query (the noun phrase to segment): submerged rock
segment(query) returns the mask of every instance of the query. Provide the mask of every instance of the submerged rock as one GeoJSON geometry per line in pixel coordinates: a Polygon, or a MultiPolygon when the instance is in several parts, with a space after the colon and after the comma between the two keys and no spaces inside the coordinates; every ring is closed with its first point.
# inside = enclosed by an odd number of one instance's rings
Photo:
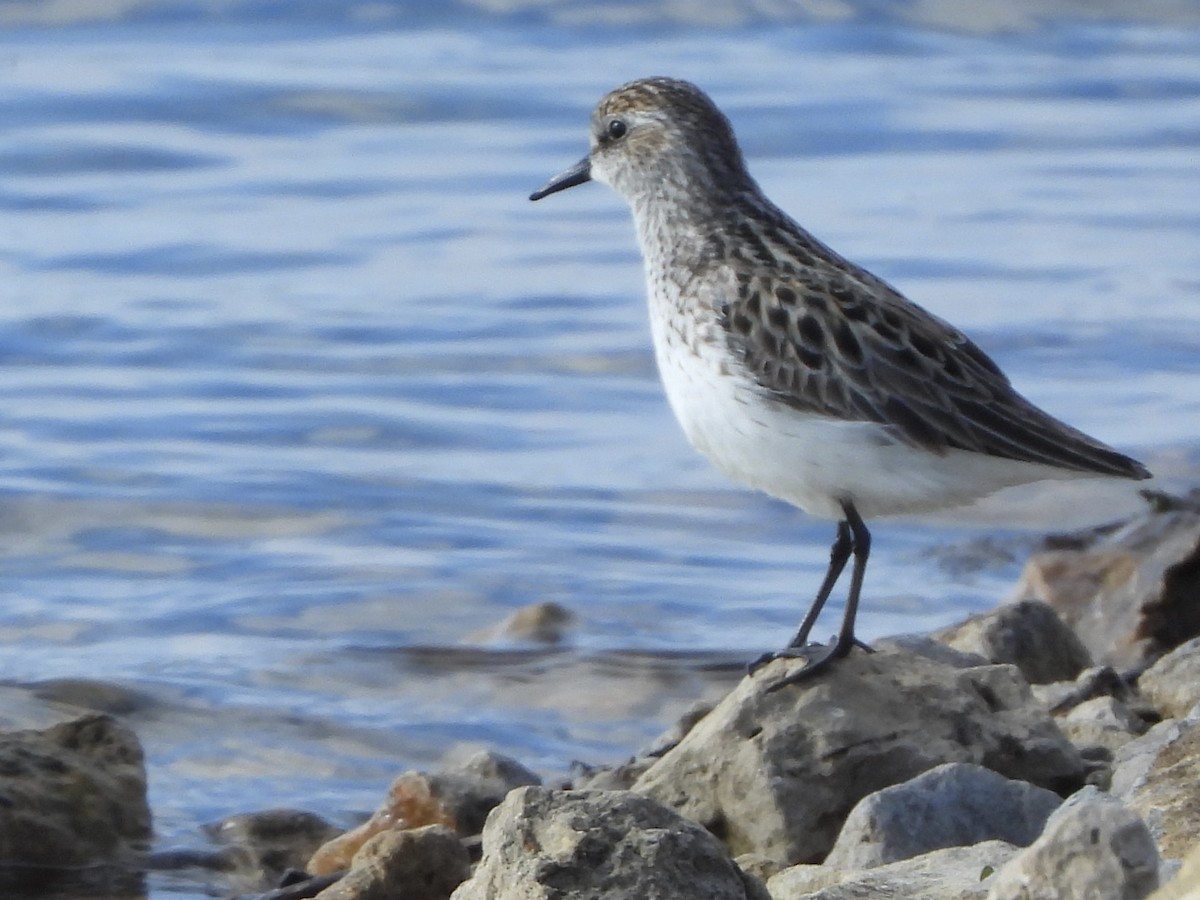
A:
{"type": "Polygon", "coordinates": [[[570,610],[557,603],[542,601],[528,604],[519,608],[497,624],[473,632],[465,639],[472,643],[528,642],[551,645],[563,642],[577,618],[570,610]]]}
{"type": "Polygon", "coordinates": [[[127,716],[152,709],[157,702],[149,693],[124,685],[113,682],[87,678],[57,678],[36,682],[30,686],[33,696],[49,702],[77,707],[82,710],[114,716],[127,716]]]}
{"type": "Polygon", "coordinates": [[[203,828],[213,841],[224,848],[221,858],[225,868],[230,869],[248,883],[262,888],[276,884],[286,871],[303,869],[316,850],[342,831],[315,813],[291,809],[272,809],[254,813],[233,815],[203,828]]]}
{"type": "Polygon", "coordinates": [[[5,866],[33,866],[53,869],[99,865],[139,865],[151,836],[151,817],[146,794],[146,777],[142,747],[132,730],[108,715],[90,715],[44,729],[0,733],[0,846],[0,858],[5,866]]]}

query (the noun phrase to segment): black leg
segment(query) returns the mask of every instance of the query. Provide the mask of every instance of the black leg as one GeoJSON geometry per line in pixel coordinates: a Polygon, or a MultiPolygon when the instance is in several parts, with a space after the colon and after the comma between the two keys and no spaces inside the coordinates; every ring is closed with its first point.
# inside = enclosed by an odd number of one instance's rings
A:
{"type": "Polygon", "coordinates": [[[773,691],[809,678],[828,667],[834,660],[845,657],[855,645],[868,649],[855,638],[854,628],[871,542],[869,530],[851,502],[845,500],[842,504],[845,519],[839,524],[837,535],[831,550],[830,565],[820,589],[796,636],[783,653],[766,655],[752,664],[751,672],[774,657],[803,655],[808,656],[809,662],[804,668],[771,685],[767,691],[773,691]],[[809,633],[851,553],[854,561],[843,621],[839,633],[831,644],[811,655],[796,653],[806,647],[809,633]]]}
{"type": "Polygon", "coordinates": [[[824,580],[797,633],[787,646],[791,648],[804,648],[808,643],[808,637],[824,605],[841,574],[854,546],[849,523],[843,520],[838,525],[834,542],[831,547],[829,565],[824,580]]]}
{"type": "Polygon", "coordinates": [[[838,639],[838,645],[844,648],[839,655],[845,656],[856,642],[854,635],[854,628],[861,591],[871,546],[871,537],[868,529],[852,504],[846,501],[843,506],[852,535],[854,563],[842,627],[838,639]]]}
{"type": "Polygon", "coordinates": [[[764,665],[778,658],[795,658],[807,655],[802,652],[808,643],[808,637],[833,588],[838,580],[853,550],[853,540],[849,523],[843,520],[838,525],[834,541],[831,547],[829,564],[823,581],[795,636],[783,650],[764,653],[749,664],[748,671],[753,674],[764,665]]]}

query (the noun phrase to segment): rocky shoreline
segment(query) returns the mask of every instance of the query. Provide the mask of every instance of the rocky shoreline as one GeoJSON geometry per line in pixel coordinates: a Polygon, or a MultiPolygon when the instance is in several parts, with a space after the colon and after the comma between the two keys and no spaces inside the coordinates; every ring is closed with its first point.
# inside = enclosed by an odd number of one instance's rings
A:
{"type": "Polygon", "coordinates": [[[607,898],[739,898],[778,900],[862,898],[1173,898],[1200,895],[1200,494],[1185,498],[1157,497],[1146,515],[1085,534],[1056,538],[1030,560],[1014,597],[992,611],[930,636],[881,640],[873,653],[859,651],[813,680],[771,691],[770,687],[802,662],[781,659],[746,677],[715,705],[694,710],[651,747],[616,767],[578,766],[568,783],[547,784],[517,761],[485,751],[453,770],[401,773],[374,816],[345,834],[311,813],[275,809],[214,824],[211,853],[152,853],[144,765],[135,734],[110,715],[92,715],[45,730],[0,733],[0,886],[10,895],[70,875],[84,896],[138,897],[138,880],[147,869],[221,871],[232,895],[325,900],[513,900],[607,898]]]}

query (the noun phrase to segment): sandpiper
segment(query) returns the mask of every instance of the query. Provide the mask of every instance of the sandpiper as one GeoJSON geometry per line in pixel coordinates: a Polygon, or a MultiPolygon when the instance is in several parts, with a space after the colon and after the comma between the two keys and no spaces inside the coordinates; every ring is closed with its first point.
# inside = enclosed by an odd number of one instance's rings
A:
{"type": "Polygon", "coordinates": [[[592,114],[589,155],[530,196],[533,201],[593,179],[609,185],[631,205],[645,266],[655,357],[670,404],[690,443],[732,479],[838,523],[826,575],[795,636],[783,651],[763,655],[750,669],[779,656],[802,656],[808,665],[773,685],[772,689],[811,677],[858,644],[853,630],[871,539],[863,518],[932,512],[960,505],[1007,487],[1048,479],[1097,476],[1142,479],[1150,476],[1143,465],[1045,413],[1017,393],[997,365],[955,327],[906,299],[890,285],[822,244],[766,198],[749,174],[729,121],[702,90],[685,81],[656,76],[624,84],[603,98],[592,114]],[[810,631],[851,555],[854,560],[841,629],[824,648],[809,644],[810,631]]]}

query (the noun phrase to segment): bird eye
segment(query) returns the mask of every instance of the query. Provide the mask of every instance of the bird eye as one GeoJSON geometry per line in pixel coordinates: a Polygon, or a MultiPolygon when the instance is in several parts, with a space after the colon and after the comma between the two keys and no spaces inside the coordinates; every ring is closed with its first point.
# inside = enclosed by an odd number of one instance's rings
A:
{"type": "Polygon", "coordinates": [[[611,119],[607,126],[607,136],[611,139],[621,139],[627,132],[627,126],[621,119],[611,119]]]}

